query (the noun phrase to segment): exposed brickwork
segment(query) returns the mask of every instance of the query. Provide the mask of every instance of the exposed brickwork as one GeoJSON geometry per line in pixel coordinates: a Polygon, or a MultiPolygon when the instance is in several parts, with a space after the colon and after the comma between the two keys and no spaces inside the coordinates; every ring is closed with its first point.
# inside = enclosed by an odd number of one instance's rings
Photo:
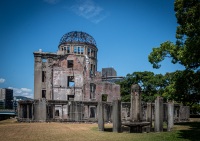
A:
{"type": "MultiPolygon", "coordinates": [[[[86,118],[96,118],[97,113],[96,112],[97,105],[91,104],[91,102],[97,102],[102,101],[102,94],[107,96],[106,102],[111,102],[116,99],[120,99],[120,86],[116,84],[110,82],[102,81],[102,76],[101,72],[97,72],[97,50],[96,44],[90,44],[87,39],[95,41],[91,36],[82,32],[74,32],[74,34],[71,33],[63,36],[62,41],[59,45],[58,50],[56,53],[37,51],[39,52],[34,52],[34,99],[36,100],[45,99],[46,101],[53,100],[56,104],[46,104],[51,107],[48,111],[49,117],[63,119],[71,118],[75,117],[74,120],[78,120],[82,117],[86,118]],[[89,101],[88,105],[75,105],[69,101],[85,102],[89,101]],[[61,104],[59,104],[59,101],[65,101],[61,104]],[[71,41],[72,38],[75,41],[71,41]],[[76,113],[78,110],[79,114],[76,113]],[[74,37],[70,37],[73,35],[74,37]]],[[[39,118],[39,115],[35,116],[39,118]]],[[[37,106],[40,107],[40,105],[37,106]]]]}

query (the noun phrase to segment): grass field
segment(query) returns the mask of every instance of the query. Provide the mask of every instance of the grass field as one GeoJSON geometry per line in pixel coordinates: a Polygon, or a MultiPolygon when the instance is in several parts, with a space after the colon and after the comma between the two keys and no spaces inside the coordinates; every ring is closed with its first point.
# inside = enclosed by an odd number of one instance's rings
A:
{"type": "Polygon", "coordinates": [[[47,123],[18,123],[13,119],[9,119],[11,120],[0,121],[0,141],[200,141],[200,122],[196,122],[180,123],[175,125],[173,131],[169,132],[155,133],[154,132],[148,133],[130,133],[126,132],[120,133],[115,133],[111,132],[112,124],[105,124],[106,130],[107,131],[103,132],[98,131],[97,124],[73,123],[53,123],[55,122],[47,123]]]}

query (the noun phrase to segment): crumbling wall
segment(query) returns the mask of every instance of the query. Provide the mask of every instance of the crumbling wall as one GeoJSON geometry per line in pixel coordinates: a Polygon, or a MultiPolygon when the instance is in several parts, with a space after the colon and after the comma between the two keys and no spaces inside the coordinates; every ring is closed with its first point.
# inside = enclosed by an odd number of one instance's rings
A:
{"type": "Polygon", "coordinates": [[[120,99],[121,98],[120,93],[120,85],[114,84],[115,83],[105,82],[100,82],[98,83],[97,84],[96,93],[96,97],[97,101],[102,101],[102,95],[105,94],[107,95],[107,102],[111,102],[116,99],[120,99]]]}
{"type": "MultiPolygon", "coordinates": [[[[97,105],[89,103],[92,102],[102,101],[102,95],[107,95],[106,102],[111,102],[116,99],[120,99],[120,86],[116,84],[109,82],[102,82],[101,73],[96,71],[97,69],[97,65],[96,61],[86,55],[66,54],[60,54],[40,52],[34,52],[35,62],[35,87],[34,85],[35,93],[34,95],[35,99],[40,100],[44,99],[49,100],[72,102],[72,101],[83,102],[90,102],[83,106],[75,107],[76,111],[81,111],[81,115],[76,119],[78,120],[82,119],[97,120],[97,105]],[[72,63],[71,67],[68,65],[72,63]]],[[[46,117],[56,119],[68,119],[74,115],[69,111],[73,109],[73,104],[58,104],[53,104],[47,107],[46,117]]],[[[35,106],[35,114],[37,120],[44,119],[44,115],[39,113],[39,107],[43,108],[44,103],[39,102],[35,106]]],[[[108,106],[105,109],[105,119],[110,122],[111,116],[112,107],[108,106]]]]}
{"type": "Polygon", "coordinates": [[[54,99],[57,100],[68,100],[68,95],[73,95],[75,101],[81,101],[83,98],[83,69],[84,71],[83,65],[80,60],[80,57],[79,59],[74,55],[70,55],[62,58],[58,60],[58,66],[54,67],[53,72],[53,87],[54,99]],[[68,60],[73,60],[73,67],[69,67],[67,63],[68,63],[68,60]],[[74,83],[73,86],[71,86],[69,85],[69,81],[73,82],[74,83]]]}

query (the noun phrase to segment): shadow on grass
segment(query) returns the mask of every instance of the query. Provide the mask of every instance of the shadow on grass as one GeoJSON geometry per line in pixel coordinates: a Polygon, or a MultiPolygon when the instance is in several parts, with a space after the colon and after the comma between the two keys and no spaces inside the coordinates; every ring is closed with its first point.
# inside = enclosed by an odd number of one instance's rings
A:
{"type": "Polygon", "coordinates": [[[179,125],[188,126],[188,129],[184,130],[180,130],[178,134],[179,136],[179,138],[187,139],[191,141],[200,141],[200,122],[186,122],[184,123],[176,123],[176,125],[179,125]]]}
{"type": "MultiPolygon", "coordinates": [[[[113,128],[111,127],[105,127],[104,130],[104,132],[113,132],[113,128]]],[[[123,125],[121,130],[123,130],[120,132],[129,132],[129,127],[125,127],[123,125]]]]}
{"type": "Polygon", "coordinates": [[[105,129],[104,127],[104,131],[107,132],[112,132],[113,128],[111,127],[108,128],[107,126],[105,129]]]}
{"type": "MultiPolygon", "coordinates": [[[[130,128],[126,126],[122,126],[121,129],[121,133],[124,132],[130,133],[130,128]]],[[[105,127],[104,130],[104,132],[113,132],[113,128],[111,127],[105,127]]],[[[152,127],[151,132],[154,132],[154,129],[152,127]]],[[[163,131],[167,131],[167,129],[163,129],[163,131]]]]}

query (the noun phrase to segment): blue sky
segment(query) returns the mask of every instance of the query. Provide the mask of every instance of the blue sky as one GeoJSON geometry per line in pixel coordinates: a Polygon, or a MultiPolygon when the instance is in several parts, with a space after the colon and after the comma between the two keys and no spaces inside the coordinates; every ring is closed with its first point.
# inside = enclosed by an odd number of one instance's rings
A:
{"type": "Polygon", "coordinates": [[[161,63],[162,67],[159,69],[153,69],[151,64],[148,61],[148,56],[153,47],[157,47],[163,42],[169,40],[174,42],[176,29],[177,24],[173,7],[174,0],[1,0],[0,3],[0,88],[10,87],[14,89],[14,95],[19,95],[33,97],[34,77],[34,61],[33,52],[41,49],[45,52],[56,52],[58,48],[58,44],[62,36],[66,33],[72,31],[83,31],[94,37],[97,43],[98,50],[98,71],[106,67],[114,67],[116,70],[119,76],[126,76],[126,74],[138,71],[151,71],[164,74],[167,72],[183,69],[183,67],[177,64],[175,65],[170,62],[170,60],[166,60],[161,63]]]}

